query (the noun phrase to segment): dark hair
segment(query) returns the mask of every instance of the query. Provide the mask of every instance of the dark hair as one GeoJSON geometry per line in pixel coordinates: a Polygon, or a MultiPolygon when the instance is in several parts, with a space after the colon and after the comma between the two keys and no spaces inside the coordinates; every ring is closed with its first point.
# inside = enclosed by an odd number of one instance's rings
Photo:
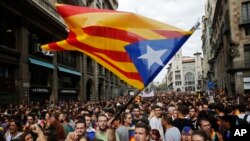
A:
{"type": "Polygon", "coordinates": [[[158,108],[160,108],[160,109],[162,108],[158,105],[155,105],[151,108],[154,110],[158,108]]]}
{"type": "Polygon", "coordinates": [[[228,114],[229,114],[235,110],[235,107],[233,105],[229,105],[225,107],[225,113],[228,114]]]}
{"type": "Polygon", "coordinates": [[[47,141],[59,141],[57,133],[55,129],[48,129],[50,130],[45,130],[44,132],[44,136],[47,136],[47,141]]]}
{"type": "Polygon", "coordinates": [[[196,107],[192,106],[188,109],[191,110],[189,109],[194,109],[196,113],[198,110],[196,107]]]}
{"type": "Polygon", "coordinates": [[[238,108],[240,112],[246,112],[246,108],[247,110],[246,105],[247,104],[242,103],[238,105],[238,108]]]}
{"type": "Polygon", "coordinates": [[[35,113],[30,113],[26,116],[29,117],[29,116],[33,118],[34,121],[35,119],[35,113]]]}
{"type": "Polygon", "coordinates": [[[225,108],[225,106],[221,103],[217,103],[215,107],[215,109],[219,110],[220,112],[224,112],[225,108]]]}
{"type": "Polygon", "coordinates": [[[197,130],[193,131],[192,135],[192,139],[194,135],[196,135],[201,136],[204,140],[205,141],[211,141],[211,138],[209,134],[204,130],[197,130]]]}
{"type": "MultiPolygon", "coordinates": [[[[25,137],[30,134],[33,138],[33,132],[30,130],[28,130],[24,132],[21,136],[19,140],[20,141],[25,141],[25,137]]],[[[35,140],[34,138],[33,140],[35,140]]]]}
{"type": "Polygon", "coordinates": [[[177,109],[180,113],[184,115],[189,113],[189,110],[187,106],[183,104],[179,104],[177,109]]]}
{"type": "Polygon", "coordinates": [[[18,131],[22,132],[23,130],[22,124],[20,120],[15,119],[10,122],[14,122],[18,128],[18,131]]]}
{"type": "Polygon", "coordinates": [[[150,128],[150,126],[145,124],[146,123],[139,122],[141,123],[137,123],[135,126],[135,130],[137,128],[142,128],[146,130],[146,135],[150,135],[151,126],[150,128]]]}
{"type": "Polygon", "coordinates": [[[122,123],[124,118],[122,116],[118,116],[115,120],[115,121],[119,121],[119,123],[122,123]]]}
{"type": "Polygon", "coordinates": [[[162,116],[162,120],[166,121],[167,123],[172,125],[173,124],[173,120],[171,116],[166,113],[163,113],[162,116]]]}
{"type": "Polygon", "coordinates": [[[78,120],[75,124],[75,126],[80,123],[83,123],[86,128],[86,121],[84,120],[78,120]]]}
{"type": "Polygon", "coordinates": [[[201,127],[201,122],[204,121],[208,121],[211,125],[211,121],[206,117],[200,117],[202,118],[198,118],[197,121],[197,125],[201,127]]]}
{"type": "Polygon", "coordinates": [[[156,136],[157,138],[153,140],[159,140],[161,137],[160,133],[158,129],[152,129],[151,132],[151,134],[156,136]]]}

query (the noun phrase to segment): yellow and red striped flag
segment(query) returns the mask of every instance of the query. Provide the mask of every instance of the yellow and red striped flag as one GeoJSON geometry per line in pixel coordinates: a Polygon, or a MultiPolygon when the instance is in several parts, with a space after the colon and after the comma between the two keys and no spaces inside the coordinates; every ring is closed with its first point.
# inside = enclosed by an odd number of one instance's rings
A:
{"type": "Polygon", "coordinates": [[[70,31],[67,39],[62,41],[47,44],[42,46],[43,50],[59,51],[70,50],[79,51],[86,54],[112,72],[120,78],[132,86],[138,89],[142,89],[150,83],[173,56],[181,47],[194,31],[193,29],[189,31],[185,31],[170,25],[159,22],[133,13],[109,10],[103,10],[91,8],[67,5],[65,4],[56,4],[56,8],[64,20],[70,31]]]}

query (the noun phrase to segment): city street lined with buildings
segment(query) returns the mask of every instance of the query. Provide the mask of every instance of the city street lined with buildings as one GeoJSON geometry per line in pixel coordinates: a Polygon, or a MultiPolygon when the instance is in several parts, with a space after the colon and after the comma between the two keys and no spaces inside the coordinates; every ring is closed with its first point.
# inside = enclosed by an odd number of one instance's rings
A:
{"type": "Polygon", "coordinates": [[[118,0],[25,0],[21,1],[0,1],[0,141],[32,141],[37,139],[41,141],[181,141],[196,141],[200,139],[206,141],[220,141],[237,140],[241,137],[235,132],[241,129],[246,129],[245,137],[250,135],[250,4],[250,0],[207,0],[204,6],[204,14],[199,28],[195,26],[188,31],[135,14],[117,11],[119,4],[118,0]],[[181,47],[196,30],[201,30],[202,34],[200,38],[202,42],[201,51],[193,50],[193,55],[187,55],[181,47]],[[162,77],[162,82],[153,81],[161,69],[165,69],[167,65],[166,73],[162,77]]]}

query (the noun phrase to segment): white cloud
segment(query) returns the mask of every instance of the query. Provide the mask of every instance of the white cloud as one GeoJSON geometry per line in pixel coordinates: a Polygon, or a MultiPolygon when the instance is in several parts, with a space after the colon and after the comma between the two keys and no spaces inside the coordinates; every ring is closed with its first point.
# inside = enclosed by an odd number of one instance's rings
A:
{"type": "MultiPolygon", "coordinates": [[[[143,16],[151,18],[177,27],[185,30],[189,30],[197,21],[199,19],[200,23],[203,15],[204,15],[204,9],[206,0],[117,0],[119,1],[119,5],[118,10],[120,11],[124,11],[133,12],[143,16]]],[[[182,47],[182,51],[183,55],[188,56],[193,56],[194,53],[198,51],[202,53],[201,47],[202,43],[201,38],[201,30],[197,30],[182,47]]],[[[161,82],[163,77],[166,73],[166,69],[163,69],[158,75],[155,79],[154,81],[159,82],[161,82]]]]}

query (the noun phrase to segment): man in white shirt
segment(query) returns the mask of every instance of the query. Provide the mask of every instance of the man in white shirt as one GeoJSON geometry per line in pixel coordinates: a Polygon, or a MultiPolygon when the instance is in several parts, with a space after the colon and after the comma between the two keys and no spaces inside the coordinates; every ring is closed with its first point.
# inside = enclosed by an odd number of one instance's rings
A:
{"type": "Polygon", "coordinates": [[[157,129],[160,133],[162,139],[164,139],[163,126],[162,128],[161,117],[160,119],[162,112],[161,107],[157,105],[155,105],[155,107],[154,105],[152,109],[154,114],[154,115],[150,120],[150,125],[151,129],[157,129]]]}

